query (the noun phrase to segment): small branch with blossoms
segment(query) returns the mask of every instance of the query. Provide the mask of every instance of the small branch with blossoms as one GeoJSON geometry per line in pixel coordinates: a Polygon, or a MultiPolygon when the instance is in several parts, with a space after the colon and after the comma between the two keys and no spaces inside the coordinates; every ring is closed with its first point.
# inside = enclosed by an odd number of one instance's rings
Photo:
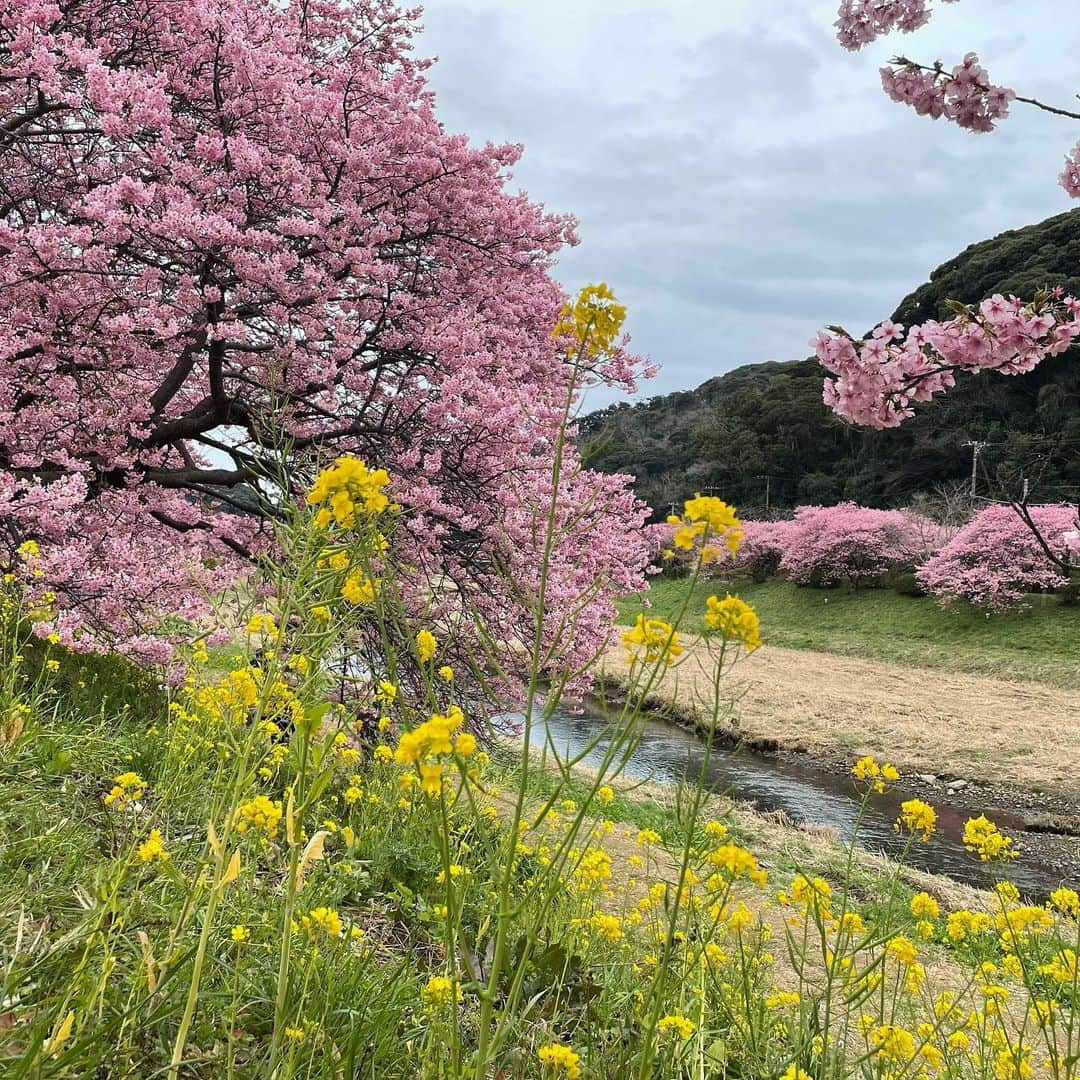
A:
{"type": "MultiPolygon", "coordinates": [[[[919,114],[935,118],[944,117],[971,131],[988,132],[994,129],[996,121],[1007,117],[1011,101],[1019,101],[1051,114],[1080,121],[1080,113],[1020,95],[1010,88],[992,84],[974,52],[968,52],[961,63],[948,72],[940,60],[928,66],[900,55],[880,69],[883,89],[892,100],[911,106],[919,114]]],[[[835,25],[840,44],[850,51],[858,51],[864,46],[891,32],[911,33],[927,23],[931,15],[931,0],[841,0],[835,25]]],[[[1059,183],[1072,198],[1080,198],[1080,146],[1079,142],[1066,156],[1059,183]]]]}
{"type": "Polygon", "coordinates": [[[1010,502],[1010,506],[1021,519],[1033,536],[1044,554],[1068,580],[1080,576],[1080,503],[1075,508],[1076,529],[1061,535],[1062,548],[1058,550],[1051,546],[1039,524],[1035,521],[1027,496],[1022,500],[1010,502]]]}
{"type": "Polygon", "coordinates": [[[1031,371],[1046,357],[1062,354],[1080,338],[1080,301],[1059,289],[1041,290],[1030,303],[996,294],[977,305],[951,304],[957,316],[947,321],[931,320],[908,329],[888,319],[877,326],[869,338],[858,340],[840,327],[830,327],[813,341],[817,358],[836,378],[824,381],[823,401],[847,422],[879,428],[896,427],[913,414],[913,403],[924,402],[955,384],[955,371],[992,371],[1013,376],[1031,371]]]}
{"type": "MultiPolygon", "coordinates": [[[[882,68],[883,83],[889,75],[896,76],[903,72],[912,72],[923,76],[930,75],[934,84],[933,96],[945,101],[949,96],[952,83],[952,95],[957,101],[982,95],[986,98],[984,105],[992,119],[1006,118],[1008,111],[1008,102],[1018,101],[1055,115],[1080,120],[1080,113],[1051,105],[1034,98],[1019,95],[1011,89],[978,80],[986,73],[978,64],[978,56],[968,52],[962,64],[955,67],[951,74],[947,74],[940,60],[931,65],[926,65],[902,55],[892,58],[887,67],[882,68]]],[[[960,125],[980,131],[993,129],[992,123],[987,127],[975,126],[964,122],[965,117],[952,116],[947,110],[943,113],[960,125]]],[[[890,97],[902,103],[913,103],[904,98],[895,97],[886,83],[885,88],[890,97]]],[[[929,114],[936,117],[943,114],[916,108],[920,115],[929,114]]]]}

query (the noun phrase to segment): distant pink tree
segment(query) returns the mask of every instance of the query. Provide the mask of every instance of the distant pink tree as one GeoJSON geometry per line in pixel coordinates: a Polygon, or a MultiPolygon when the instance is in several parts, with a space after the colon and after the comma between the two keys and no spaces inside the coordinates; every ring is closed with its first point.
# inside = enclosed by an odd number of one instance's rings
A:
{"type": "Polygon", "coordinates": [[[794,519],[786,533],[786,545],[779,569],[798,583],[825,585],[848,581],[856,588],[864,581],[879,578],[910,561],[916,540],[907,517],[901,511],[870,509],[849,502],[831,506],[803,506],[796,509],[794,519]]]}
{"type": "Polygon", "coordinates": [[[1047,557],[1042,544],[1048,545],[1054,554],[1064,559],[1069,558],[1070,534],[1076,527],[1075,510],[1070,506],[1056,505],[1031,506],[1029,510],[1041,541],[1010,505],[992,505],[983,510],[944,547],[915,572],[919,583],[925,590],[945,603],[961,600],[989,609],[1003,609],[1020,603],[1028,593],[1064,587],[1069,581],[1063,570],[1047,557]]]}
{"type": "Polygon", "coordinates": [[[775,574],[786,552],[791,535],[797,523],[789,519],[770,521],[743,521],[743,542],[734,560],[734,565],[750,574],[755,580],[763,581],[775,574]]]}
{"type": "Polygon", "coordinates": [[[909,507],[901,511],[907,521],[909,552],[914,563],[918,564],[923,562],[949,542],[959,530],[959,526],[955,526],[937,521],[909,507]]]}
{"type": "MultiPolygon", "coordinates": [[[[444,594],[476,600],[513,636],[528,611],[521,585],[534,573],[557,432],[572,385],[565,342],[550,336],[566,298],[548,272],[558,249],[575,241],[574,224],[505,189],[519,146],[474,146],[442,129],[423,75],[427,63],[410,56],[416,16],[385,0],[76,0],[11,0],[0,17],[0,563],[28,538],[41,543],[38,583],[58,593],[57,632],[73,647],[113,644],[148,660],[167,656],[161,612],[189,615],[265,541],[264,523],[300,494],[318,463],[349,452],[389,471],[406,520],[398,535],[403,566],[458,587],[444,594]],[[290,457],[285,474],[274,464],[285,441],[290,457]]],[[[622,479],[588,473],[566,449],[551,607],[585,609],[581,639],[555,648],[588,650],[613,615],[612,596],[638,584],[647,553],[638,533],[645,514],[622,479]]],[[[637,364],[621,343],[592,359],[582,378],[632,386],[637,364]]],[[[562,632],[556,618],[549,631],[553,649],[562,632]]]]}

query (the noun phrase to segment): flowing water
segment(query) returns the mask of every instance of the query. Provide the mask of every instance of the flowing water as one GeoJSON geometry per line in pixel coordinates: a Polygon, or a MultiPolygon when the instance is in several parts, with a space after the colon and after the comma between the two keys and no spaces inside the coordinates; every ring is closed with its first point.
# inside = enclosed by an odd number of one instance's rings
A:
{"type": "MultiPolygon", "coordinates": [[[[638,744],[620,775],[669,785],[684,780],[695,784],[703,774],[706,788],[738,800],[751,801],[761,810],[782,811],[796,821],[833,827],[843,842],[851,839],[858,818],[860,795],[850,777],[743,749],[714,747],[708,759],[704,742],[697,736],[661,720],[645,719],[638,744]]],[[[914,841],[907,857],[908,864],[984,888],[994,880],[989,870],[966,852],[961,839],[964,823],[973,813],[921,794],[937,811],[937,832],[928,842],[914,841]]],[[[601,734],[600,743],[580,760],[583,764],[599,766],[609,741],[611,718],[595,700],[579,712],[559,707],[545,723],[539,710],[531,732],[531,743],[541,747],[547,739],[562,757],[577,757],[601,734]]],[[[899,857],[908,838],[892,829],[903,801],[916,795],[895,784],[885,794],[872,797],[858,826],[858,846],[899,857]]],[[[1028,897],[1040,899],[1063,882],[1056,868],[1031,861],[1022,855],[1007,867],[1007,877],[1028,897]]],[[[1015,815],[994,812],[988,814],[1004,833],[1015,836],[1024,825],[1015,815]]],[[[509,733],[521,734],[524,720],[520,713],[501,716],[498,724],[509,733]]]]}

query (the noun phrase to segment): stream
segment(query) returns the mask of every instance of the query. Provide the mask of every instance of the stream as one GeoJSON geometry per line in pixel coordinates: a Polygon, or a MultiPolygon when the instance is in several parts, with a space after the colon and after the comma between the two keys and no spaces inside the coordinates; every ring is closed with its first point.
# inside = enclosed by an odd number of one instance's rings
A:
{"type": "MultiPolygon", "coordinates": [[[[782,811],[794,821],[832,827],[842,842],[850,841],[856,826],[860,796],[849,776],[743,749],[714,748],[706,766],[706,746],[700,737],[662,720],[644,719],[639,743],[619,775],[663,784],[696,783],[704,772],[705,788],[737,800],[751,802],[762,811],[782,811]]],[[[914,841],[907,857],[907,864],[985,889],[996,880],[993,867],[986,867],[964,849],[962,836],[965,820],[977,814],[944,801],[929,800],[937,811],[937,830],[929,842],[914,841]]],[[[594,699],[578,712],[559,706],[544,726],[540,709],[531,732],[531,744],[540,748],[548,738],[561,757],[577,757],[600,733],[610,733],[611,715],[594,699]]],[[[898,858],[908,838],[892,829],[903,801],[917,796],[899,784],[871,798],[858,829],[858,847],[898,858]]],[[[1006,867],[1004,873],[1028,899],[1040,900],[1062,883],[1061,872],[1024,856],[1021,818],[994,810],[986,815],[1005,833],[1018,838],[1021,856],[1006,867]]],[[[508,713],[494,719],[503,732],[522,735],[523,715],[508,713]]],[[[598,767],[609,741],[606,736],[580,763],[598,767]]]]}

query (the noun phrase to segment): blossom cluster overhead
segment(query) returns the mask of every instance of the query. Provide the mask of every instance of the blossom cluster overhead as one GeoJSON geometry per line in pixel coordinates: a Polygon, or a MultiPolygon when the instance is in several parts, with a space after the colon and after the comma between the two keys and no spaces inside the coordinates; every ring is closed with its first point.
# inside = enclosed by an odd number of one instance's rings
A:
{"type": "Polygon", "coordinates": [[[996,121],[1008,116],[1009,104],[1016,96],[1014,90],[990,84],[974,53],[969,53],[948,73],[938,65],[927,71],[913,63],[899,63],[883,68],[881,72],[883,88],[891,100],[912,106],[919,115],[927,115],[934,119],[944,116],[963,128],[977,132],[992,131],[996,121]]]}
{"type": "MultiPolygon", "coordinates": [[[[1015,90],[993,84],[974,53],[969,53],[950,71],[939,61],[929,66],[900,56],[881,69],[883,89],[894,101],[910,105],[920,114],[935,118],[944,117],[971,131],[988,132],[994,128],[994,121],[1007,117],[1010,102],[1016,99],[1015,90]]],[[[892,32],[911,33],[927,23],[932,13],[932,0],[841,0],[835,25],[839,42],[847,49],[855,51],[892,32]]],[[[1071,197],[1080,199],[1080,147],[1079,143],[1067,154],[1059,182],[1071,197]]],[[[1068,110],[1050,109],[1074,118],[1076,114],[1068,110]]],[[[942,0],[942,3],[953,3],[957,0],[942,0]]]]}
{"type": "MultiPolygon", "coordinates": [[[[875,41],[878,37],[895,30],[905,33],[913,32],[926,24],[930,17],[931,0],[841,0],[836,25],[839,41],[847,48],[856,50],[875,41]]],[[[943,0],[943,2],[956,2],[956,0],[943,0]]]]}
{"type": "MultiPolygon", "coordinates": [[[[957,316],[945,321],[931,320],[907,329],[886,319],[866,339],[858,340],[836,326],[820,334],[813,343],[818,359],[836,377],[825,381],[824,400],[843,420],[878,428],[895,427],[913,414],[913,406],[954,385],[955,372],[1018,374],[1029,372],[1045,358],[1065,352],[1080,336],[1080,301],[1048,286],[1029,301],[994,294],[976,306],[953,305],[957,316]]],[[[940,60],[931,65],[898,56],[880,71],[887,96],[935,119],[943,116],[974,132],[990,132],[1018,97],[1013,89],[993,84],[973,52],[949,71],[940,60]]],[[[848,50],[856,50],[892,31],[910,33],[925,24],[931,15],[931,0],[841,0],[836,23],[838,39],[848,50]]],[[[1067,155],[1059,181],[1070,197],[1080,197],[1080,142],[1067,155]]],[[[1080,113],[1025,97],[1026,104],[1075,121],[1080,113]]]]}
{"type": "Polygon", "coordinates": [[[1054,290],[1026,303],[1018,298],[996,294],[976,306],[962,307],[954,318],[945,321],[931,320],[908,329],[887,319],[876,327],[869,338],[857,340],[837,327],[820,333],[813,343],[820,363],[836,377],[825,381],[824,400],[839,416],[850,422],[880,428],[895,427],[914,413],[913,404],[924,402],[955,384],[955,373],[992,371],[1013,376],[1031,371],[1045,358],[1063,353],[1080,337],[1080,301],[1054,290]]]}

